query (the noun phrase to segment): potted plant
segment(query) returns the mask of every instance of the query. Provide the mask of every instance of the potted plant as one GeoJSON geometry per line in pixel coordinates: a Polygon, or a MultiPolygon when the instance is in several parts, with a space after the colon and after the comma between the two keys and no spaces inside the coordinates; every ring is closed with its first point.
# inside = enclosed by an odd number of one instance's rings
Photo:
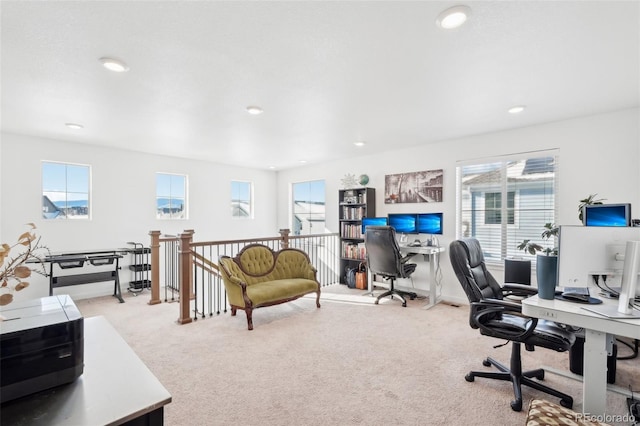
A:
{"type": "MultiPolygon", "coordinates": [[[[553,299],[557,282],[557,262],[558,246],[548,247],[544,247],[540,244],[533,242],[529,239],[525,239],[516,247],[519,249],[536,256],[536,274],[538,286],[539,297],[545,299],[553,299]]],[[[553,223],[545,223],[541,236],[545,241],[558,236],[559,228],[553,223]]]]}
{"type": "Polygon", "coordinates": [[[601,205],[605,199],[595,199],[595,198],[597,194],[590,194],[589,196],[584,199],[580,200],[579,199],[579,204],[578,209],[579,213],[578,217],[580,221],[580,222],[584,224],[583,215],[583,211],[585,206],[590,205],[601,205]]]}

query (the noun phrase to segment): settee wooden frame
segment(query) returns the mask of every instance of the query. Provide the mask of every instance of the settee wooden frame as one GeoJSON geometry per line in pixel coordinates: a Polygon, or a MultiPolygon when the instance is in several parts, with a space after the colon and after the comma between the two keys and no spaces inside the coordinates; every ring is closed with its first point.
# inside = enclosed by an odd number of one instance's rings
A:
{"type": "Polygon", "coordinates": [[[227,294],[232,316],[236,316],[237,310],[244,310],[247,318],[248,330],[253,330],[253,323],[252,318],[253,310],[262,307],[271,306],[295,300],[309,293],[316,292],[316,307],[320,308],[321,285],[317,279],[317,271],[304,251],[293,248],[287,248],[276,251],[262,244],[251,244],[246,246],[233,258],[225,255],[219,257],[219,266],[227,294]],[[254,298],[250,295],[253,286],[267,286],[273,286],[281,296],[274,299],[262,299],[254,294],[254,298]],[[281,276],[288,272],[291,276],[281,276]],[[283,262],[290,263],[284,267],[283,262]]]}

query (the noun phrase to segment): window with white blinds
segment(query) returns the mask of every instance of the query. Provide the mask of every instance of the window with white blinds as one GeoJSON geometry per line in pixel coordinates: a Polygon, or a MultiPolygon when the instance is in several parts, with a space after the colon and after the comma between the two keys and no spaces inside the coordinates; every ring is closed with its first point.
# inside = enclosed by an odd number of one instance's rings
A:
{"type": "Polygon", "coordinates": [[[479,240],[487,263],[502,264],[505,258],[517,256],[535,261],[535,257],[516,248],[523,240],[529,239],[551,249],[558,243],[552,239],[546,241],[541,237],[545,223],[555,223],[555,202],[558,162],[557,151],[549,151],[520,154],[513,156],[463,162],[459,162],[457,168],[457,220],[457,235],[461,237],[473,237],[479,240]]]}

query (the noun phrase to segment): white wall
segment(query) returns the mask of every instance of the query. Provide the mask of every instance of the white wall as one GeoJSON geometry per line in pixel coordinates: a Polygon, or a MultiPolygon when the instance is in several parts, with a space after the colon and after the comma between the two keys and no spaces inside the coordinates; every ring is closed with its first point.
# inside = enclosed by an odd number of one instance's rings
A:
{"type": "MultiPolygon", "coordinates": [[[[377,194],[376,215],[406,211],[443,211],[445,230],[439,241],[446,247],[455,237],[455,173],[456,161],[558,147],[560,155],[558,224],[579,224],[577,217],[578,200],[594,192],[609,202],[632,202],[635,217],[640,217],[640,137],[639,126],[640,108],[580,118],[524,128],[445,141],[404,150],[297,168],[276,173],[205,162],[108,149],[75,143],[2,133],[0,146],[0,234],[3,243],[16,237],[25,229],[23,223],[34,222],[45,243],[54,251],[124,247],[127,241],[141,241],[148,245],[148,231],[157,229],[165,233],[178,233],[185,229],[195,229],[197,241],[258,237],[277,234],[277,229],[290,227],[290,183],[324,178],[327,192],[327,231],[338,232],[337,195],[341,179],[347,174],[368,174],[377,194]],[[93,219],[87,222],[45,221],[39,217],[41,198],[41,176],[40,165],[43,160],[91,164],[93,180],[93,219]],[[444,194],[442,203],[384,205],[384,175],[388,174],[444,168],[444,194]],[[181,173],[189,175],[190,219],[176,222],[155,220],[155,172],[181,173]],[[234,179],[253,182],[255,191],[255,219],[247,221],[230,218],[230,182],[234,179]]],[[[466,302],[465,297],[451,270],[447,253],[441,257],[443,295],[448,300],[466,302]]],[[[107,283],[63,288],[75,297],[92,297],[98,294],[110,294],[111,286],[107,283]]],[[[426,264],[418,268],[414,281],[418,289],[427,289],[428,268],[426,264]]],[[[45,282],[33,281],[28,296],[35,297],[47,294],[48,288],[45,282]]],[[[123,270],[121,277],[126,289],[127,272],[123,270]]],[[[497,278],[502,279],[502,271],[495,270],[497,278]]]]}
{"type": "MultiPolygon", "coordinates": [[[[43,242],[54,252],[88,249],[92,250],[125,247],[127,242],[136,241],[149,245],[149,231],[158,230],[168,234],[177,234],[188,228],[196,230],[195,241],[205,241],[250,238],[277,235],[275,200],[276,176],[274,172],[228,166],[209,162],[181,159],[105,148],[76,143],[3,133],[0,157],[0,234],[5,242],[11,242],[26,230],[24,223],[34,222],[43,242]],[[86,164],[92,167],[92,219],[88,221],[64,220],[42,220],[41,215],[41,164],[42,160],[86,164]],[[189,219],[177,221],[159,220],[155,218],[155,172],[168,172],[188,175],[189,189],[189,219]],[[251,181],[254,185],[255,197],[255,219],[231,218],[231,180],[251,181]]],[[[57,289],[56,293],[64,292],[78,298],[109,294],[113,287],[109,282],[57,289]]],[[[39,297],[49,294],[47,280],[38,276],[20,298],[39,297]]],[[[130,272],[124,268],[120,275],[123,289],[127,288],[130,272]]],[[[82,272],[92,272],[86,267],[82,272]]]]}
{"type": "MultiPolygon", "coordinates": [[[[2,176],[3,174],[1,173],[2,169],[2,155],[0,155],[0,244],[1,243],[5,241],[3,238],[2,228],[1,223],[2,225],[2,203],[2,180],[3,182],[2,176]]],[[[0,154],[2,153],[2,146],[3,146],[2,142],[3,138],[1,136],[0,138],[0,154]]]]}
{"type": "MultiPolygon", "coordinates": [[[[338,232],[337,195],[341,179],[347,174],[367,174],[370,179],[368,186],[376,188],[376,215],[383,216],[391,212],[440,211],[444,213],[444,232],[439,241],[445,246],[455,239],[456,195],[456,161],[555,148],[559,149],[559,161],[558,224],[578,224],[578,201],[590,194],[596,193],[610,203],[631,202],[634,217],[640,217],[640,180],[639,163],[640,155],[639,108],[563,121],[512,130],[445,141],[404,150],[337,161],[329,164],[311,165],[278,173],[278,200],[287,200],[290,182],[325,179],[327,192],[327,227],[329,232],[338,232]],[[443,203],[384,205],[384,179],[386,174],[426,170],[444,169],[443,203]]],[[[450,301],[466,302],[466,298],[451,269],[448,252],[441,256],[443,296],[450,301]]],[[[419,265],[413,281],[417,288],[427,290],[428,264],[419,265]]],[[[281,201],[278,205],[278,227],[287,227],[289,215],[288,204],[281,201]]],[[[497,279],[503,279],[503,270],[494,270],[497,279]]]]}

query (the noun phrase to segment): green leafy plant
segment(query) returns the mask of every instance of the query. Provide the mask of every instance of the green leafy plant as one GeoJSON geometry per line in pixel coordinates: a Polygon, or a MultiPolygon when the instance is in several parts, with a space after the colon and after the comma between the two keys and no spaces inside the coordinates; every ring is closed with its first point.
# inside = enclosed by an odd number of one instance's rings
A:
{"type": "Polygon", "coordinates": [[[581,200],[579,200],[578,210],[579,214],[578,217],[581,223],[583,220],[583,210],[585,206],[590,205],[600,205],[607,199],[596,199],[594,198],[598,195],[596,194],[590,194],[589,196],[581,200]]]}
{"type": "Polygon", "coordinates": [[[46,276],[46,271],[44,261],[45,255],[49,254],[49,250],[40,244],[40,237],[36,236],[34,229],[37,227],[32,223],[26,224],[30,229],[19,236],[17,242],[12,245],[4,243],[0,245],[0,306],[7,305],[13,301],[13,291],[20,291],[29,286],[29,282],[25,280],[30,277],[33,272],[46,276]]]}
{"type": "MultiPolygon", "coordinates": [[[[530,254],[535,255],[539,252],[541,252],[548,256],[558,254],[558,246],[551,247],[544,247],[540,244],[533,242],[529,239],[524,239],[517,247],[518,249],[529,253],[530,254]]],[[[559,231],[559,227],[553,223],[547,223],[544,225],[544,229],[541,235],[542,239],[547,240],[551,238],[557,237],[559,231]]]]}

